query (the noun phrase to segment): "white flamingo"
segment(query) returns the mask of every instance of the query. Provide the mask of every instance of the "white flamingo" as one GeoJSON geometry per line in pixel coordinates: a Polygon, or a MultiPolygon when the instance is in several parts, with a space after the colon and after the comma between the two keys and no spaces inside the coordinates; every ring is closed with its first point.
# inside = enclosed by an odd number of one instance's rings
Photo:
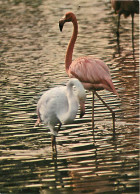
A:
{"type": "Polygon", "coordinates": [[[60,129],[62,124],[68,124],[73,122],[75,118],[78,111],[78,105],[80,105],[80,118],[84,115],[85,111],[85,100],[86,96],[85,91],[83,86],[79,80],[75,78],[71,78],[68,82],[66,86],[62,86],[53,88],[45,92],[41,97],[38,102],[37,106],[37,110],[38,118],[35,124],[35,126],[37,126],[42,122],[49,127],[50,130],[52,135],[52,147],[53,151],[56,150],[56,142],[55,137],[57,136],[58,132],[60,129]],[[59,125],[57,129],[56,127],[57,123],[59,125]]]}

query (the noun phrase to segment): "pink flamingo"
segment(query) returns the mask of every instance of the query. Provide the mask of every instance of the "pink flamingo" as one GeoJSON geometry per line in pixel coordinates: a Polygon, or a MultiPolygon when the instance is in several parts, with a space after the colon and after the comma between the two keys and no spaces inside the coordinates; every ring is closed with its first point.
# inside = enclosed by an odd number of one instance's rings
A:
{"type": "Polygon", "coordinates": [[[109,74],[109,69],[105,63],[102,60],[93,58],[92,56],[87,56],[78,58],[73,61],[72,60],[72,56],[75,42],[76,42],[78,31],[78,25],[76,17],[72,12],[67,12],[61,20],[60,18],[59,25],[60,31],[62,31],[63,27],[66,22],[72,22],[74,27],[73,33],[69,43],[68,46],[65,58],[65,68],[68,75],[71,78],[75,77],[81,81],[85,89],[94,91],[93,92],[93,100],[92,119],[92,126],[94,130],[94,93],[100,99],[105,106],[109,109],[112,114],[113,122],[113,134],[115,134],[115,113],[102,99],[97,93],[96,90],[100,90],[105,89],[112,92],[117,95],[118,95],[117,91],[116,91],[111,79],[110,72],[109,74]]]}

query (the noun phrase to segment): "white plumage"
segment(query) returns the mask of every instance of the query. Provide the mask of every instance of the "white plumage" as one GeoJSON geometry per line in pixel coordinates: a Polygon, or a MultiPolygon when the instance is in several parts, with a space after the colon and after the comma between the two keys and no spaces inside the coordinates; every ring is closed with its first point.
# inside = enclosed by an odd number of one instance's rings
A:
{"type": "Polygon", "coordinates": [[[80,104],[80,109],[81,111],[80,116],[81,118],[84,114],[85,110],[85,100],[86,96],[85,91],[83,86],[79,80],[75,78],[71,78],[68,82],[66,86],[62,86],[53,88],[45,92],[41,97],[38,102],[37,107],[38,119],[35,125],[36,127],[42,121],[44,124],[48,126],[53,136],[57,136],[58,132],[62,124],[68,124],[73,122],[75,118],[78,111],[78,107],[80,104]],[[57,130],[56,125],[59,124],[59,128],[57,130]]]}

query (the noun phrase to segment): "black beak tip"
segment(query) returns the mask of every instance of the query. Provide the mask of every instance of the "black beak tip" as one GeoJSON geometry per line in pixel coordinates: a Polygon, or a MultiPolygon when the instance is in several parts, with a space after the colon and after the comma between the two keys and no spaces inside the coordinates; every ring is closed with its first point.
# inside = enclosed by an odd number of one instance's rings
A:
{"type": "Polygon", "coordinates": [[[62,33],[63,26],[60,22],[59,24],[59,28],[62,33]]]}
{"type": "Polygon", "coordinates": [[[81,119],[84,115],[84,113],[80,113],[80,117],[81,119]]]}
{"type": "Polygon", "coordinates": [[[65,24],[65,20],[64,19],[60,19],[59,22],[59,28],[61,32],[62,32],[64,24],[65,24]]]}

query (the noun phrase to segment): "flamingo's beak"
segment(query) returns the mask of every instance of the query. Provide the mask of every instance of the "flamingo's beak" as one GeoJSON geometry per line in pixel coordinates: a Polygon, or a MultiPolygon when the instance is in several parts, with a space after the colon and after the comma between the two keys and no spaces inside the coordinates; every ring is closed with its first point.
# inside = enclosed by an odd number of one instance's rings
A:
{"type": "Polygon", "coordinates": [[[62,31],[65,21],[63,17],[61,20],[60,18],[59,24],[59,28],[61,32],[62,32],[62,31]]]}
{"type": "Polygon", "coordinates": [[[84,116],[85,112],[85,103],[84,102],[80,102],[80,118],[82,118],[84,116]]]}

